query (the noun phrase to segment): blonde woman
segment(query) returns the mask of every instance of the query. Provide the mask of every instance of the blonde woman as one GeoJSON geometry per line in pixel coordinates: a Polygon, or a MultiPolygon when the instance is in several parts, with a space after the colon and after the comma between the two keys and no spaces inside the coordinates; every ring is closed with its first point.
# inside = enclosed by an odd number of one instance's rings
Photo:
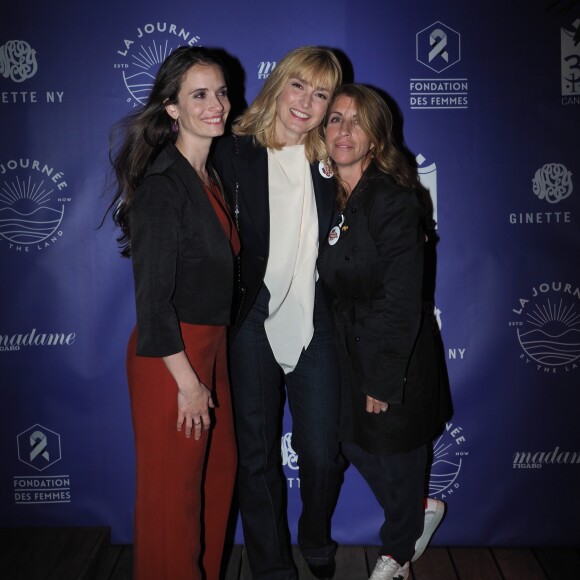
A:
{"type": "Polygon", "coordinates": [[[334,572],[335,543],[331,538],[330,523],[340,486],[342,471],[338,443],[339,376],[330,314],[320,288],[316,266],[319,244],[327,237],[333,216],[334,190],[332,180],[320,169],[325,146],[319,128],[342,75],[339,63],[332,52],[324,48],[302,46],[281,59],[251,106],[233,126],[234,135],[218,141],[213,162],[221,177],[238,225],[242,246],[239,273],[240,295],[230,348],[230,365],[239,457],[238,488],[245,543],[254,579],[298,579],[293,561],[285,509],[287,484],[281,468],[280,443],[285,395],[293,418],[292,447],[298,454],[302,510],[298,527],[298,545],[314,576],[330,579],[334,572]]]}

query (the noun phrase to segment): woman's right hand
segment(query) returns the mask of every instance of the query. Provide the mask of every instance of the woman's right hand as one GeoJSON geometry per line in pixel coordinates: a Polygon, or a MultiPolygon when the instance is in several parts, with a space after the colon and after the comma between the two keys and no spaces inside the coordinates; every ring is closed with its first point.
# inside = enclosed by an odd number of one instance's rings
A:
{"type": "Polygon", "coordinates": [[[389,408],[389,403],[384,402],[373,398],[367,395],[366,400],[366,411],[369,413],[373,413],[377,414],[383,412],[387,412],[389,408]]]}
{"type": "Polygon", "coordinates": [[[209,409],[214,407],[214,403],[209,390],[201,381],[197,380],[185,386],[178,387],[177,405],[178,409],[177,424],[177,431],[182,431],[185,426],[185,437],[190,438],[193,431],[195,440],[200,440],[203,430],[208,430],[211,426],[211,418],[209,414],[209,409]]]}
{"type": "Polygon", "coordinates": [[[200,440],[203,430],[208,430],[212,424],[208,409],[215,407],[210,390],[200,381],[185,352],[181,352],[163,357],[164,362],[175,381],[178,389],[177,402],[177,431],[185,430],[185,437],[190,438],[193,431],[195,440],[200,440]]]}

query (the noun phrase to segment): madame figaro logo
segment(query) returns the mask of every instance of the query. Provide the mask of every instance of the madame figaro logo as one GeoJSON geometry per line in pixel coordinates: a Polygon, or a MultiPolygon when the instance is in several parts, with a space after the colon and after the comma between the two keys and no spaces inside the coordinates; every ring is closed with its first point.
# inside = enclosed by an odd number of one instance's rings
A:
{"type": "Polygon", "coordinates": [[[113,65],[114,69],[121,70],[124,83],[129,95],[126,101],[134,106],[144,105],[152,89],[159,66],[174,49],[181,45],[193,46],[199,43],[200,37],[193,34],[188,30],[175,24],[164,22],[146,24],[137,28],[134,34],[122,41],[122,48],[117,50],[117,55],[123,58],[113,65]]]}
{"type": "Polygon", "coordinates": [[[0,351],[19,351],[21,348],[29,346],[72,346],[76,339],[76,333],[48,333],[38,332],[34,327],[31,331],[25,334],[0,334],[0,351]]]}
{"type": "Polygon", "coordinates": [[[546,465],[562,464],[571,465],[580,465],[580,452],[574,451],[561,451],[558,446],[551,451],[544,451],[528,452],[522,451],[514,453],[513,460],[513,469],[539,469],[546,465]]]}
{"type": "Polygon", "coordinates": [[[554,373],[561,371],[569,371],[577,368],[580,355],[580,288],[571,284],[555,281],[550,283],[544,282],[533,288],[527,298],[519,298],[517,307],[511,310],[518,318],[509,322],[509,327],[515,327],[518,340],[523,352],[519,357],[528,364],[534,364],[539,372],[554,373]]]}

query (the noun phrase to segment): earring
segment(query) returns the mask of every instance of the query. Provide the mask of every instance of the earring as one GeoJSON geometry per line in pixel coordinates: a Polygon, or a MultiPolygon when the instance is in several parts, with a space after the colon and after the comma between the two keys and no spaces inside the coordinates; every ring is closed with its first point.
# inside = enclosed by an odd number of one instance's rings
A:
{"type": "Polygon", "coordinates": [[[173,133],[178,133],[179,129],[179,127],[178,120],[176,119],[173,121],[172,128],[173,133]]]}

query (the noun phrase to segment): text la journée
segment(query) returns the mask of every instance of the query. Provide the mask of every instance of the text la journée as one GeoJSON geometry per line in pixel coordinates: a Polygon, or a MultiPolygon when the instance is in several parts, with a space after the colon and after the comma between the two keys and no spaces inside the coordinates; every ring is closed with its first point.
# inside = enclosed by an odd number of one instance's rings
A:
{"type": "MultiPolygon", "coordinates": [[[[540,284],[538,288],[532,287],[532,297],[537,297],[540,293],[544,294],[550,291],[559,292],[561,291],[580,299],[580,288],[576,287],[573,291],[571,284],[564,284],[562,289],[562,282],[552,282],[551,284],[545,283],[540,284]]],[[[527,299],[520,298],[519,301],[521,309],[512,309],[515,314],[522,314],[524,307],[530,301],[527,299]]]]}
{"type": "MultiPolygon", "coordinates": [[[[141,38],[146,34],[150,34],[154,32],[167,32],[182,39],[191,47],[201,39],[197,36],[191,36],[190,32],[186,32],[182,27],[178,32],[176,24],[170,24],[167,31],[167,23],[163,23],[157,22],[156,25],[152,24],[146,24],[142,29],[137,27],[137,38],[141,38]]],[[[131,46],[135,41],[125,39],[123,42],[125,46],[125,51],[119,50],[116,52],[122,56],[127,56],[129,50],[131,46]]]]}

